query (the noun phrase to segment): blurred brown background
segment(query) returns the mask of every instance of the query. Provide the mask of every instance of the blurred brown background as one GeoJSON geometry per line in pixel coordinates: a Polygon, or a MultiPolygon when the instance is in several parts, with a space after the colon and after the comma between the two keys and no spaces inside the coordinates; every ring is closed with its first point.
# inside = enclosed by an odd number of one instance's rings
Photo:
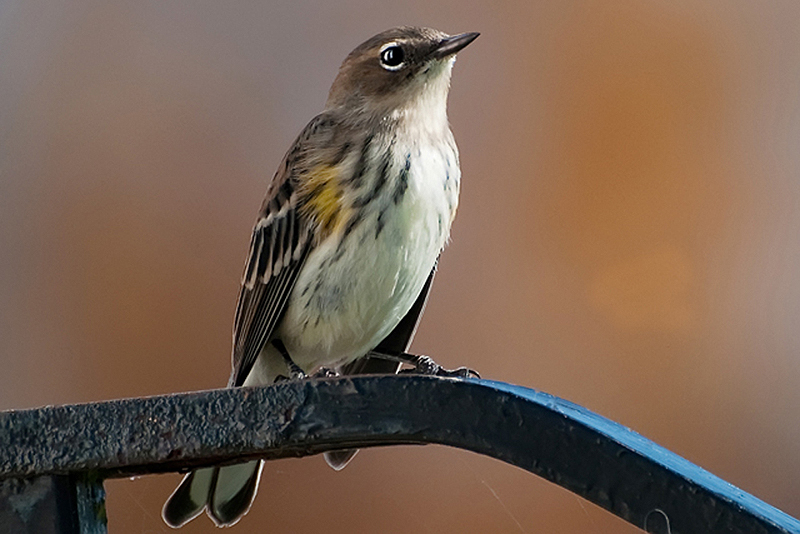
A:
{"type": "MultiPolygon", "coordinates": [[[[449,365],[470,365],[488,377],[546,390],[618,421],[789,513],[800,517],[800,138],[800,3],[728,1],[560,1],[326,2],[53,2],[8,0],[0,4],[0,409],[222,387],[228,377],[231,321],[249,234],[266,183],[293,137],[321,107],[339,63],[351,48],[378,31],[400,24],[429,25],[451,33],[481,30],[482,37],[461,55],[454,73],[449,115],[462,152],[463,192],[459,216],[414,348],[449,365]]],[[[235,532],[358,532],[631,533],[637,530],[559,488],[512,467],[462,451],[430,446],[364,450],[348,469],[334,474],[319,457],[269,463],[253,510],[235,532]]],[[[159,509],[179,478],[177,474],[107,482],[111,533],[166,533],[159,509]]],[[[202,517],[183,532],[215,532],[202,517]]]]}

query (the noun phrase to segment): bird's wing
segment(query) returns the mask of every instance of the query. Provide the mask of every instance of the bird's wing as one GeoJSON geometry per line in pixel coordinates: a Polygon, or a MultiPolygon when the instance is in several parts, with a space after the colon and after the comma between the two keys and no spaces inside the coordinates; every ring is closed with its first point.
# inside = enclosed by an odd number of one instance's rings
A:
{"type": "Polygon", "coordinates": [[[314,178],[314,173],[324,172],[329,178],[332,167],[319,164],[319,154],[325,152],[328,128],[321,128],[330,118],[320,115],[308,124],[286,155],[268,190],[252,234],[249,256],[246,263],[234,322],[233,339],[233,371],[228,385],[235,387],[243,384],[265,344],[269,341],[286,308],[288,299],[313,243],[312,229],[319,225],[304,207],[302,187],[314,178]]]}

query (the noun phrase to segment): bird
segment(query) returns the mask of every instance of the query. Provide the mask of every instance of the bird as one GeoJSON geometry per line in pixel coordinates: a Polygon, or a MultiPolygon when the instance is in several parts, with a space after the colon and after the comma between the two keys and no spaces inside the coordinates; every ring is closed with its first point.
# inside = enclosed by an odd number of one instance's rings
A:
{"type": "MultiPolygon", "coordinates": [[[[350,374],[398,372],[401,362],[411,363],[421,373],[467,376],[471,370],[446,371],[429,358],[406,354],[424,308],[440,255],[447,244],[458,203],[461,174],[458,151],[447,118],[447,101],[455,55],[479,36],[474,32],[452,35],[424,27],[398,27],[379,33],[356,47],[344,60],[332,85],[323,111],[307,124],[285,155],[268,187],[253,229],[234,319],[232,371],[227,387],[269,385],[280,379],[300,379],[313,372],[350,374]]],[[[232,526],[249,511],[260,483],[262,459],[234,465],[201,468],[187,474],[162,508],[162,516],[167,525],[176,529],[205,511],[217,526],[232,526]]],[[[326,462],[336,470],[345,467],[357,450],[326,452],[326,462]]]]}

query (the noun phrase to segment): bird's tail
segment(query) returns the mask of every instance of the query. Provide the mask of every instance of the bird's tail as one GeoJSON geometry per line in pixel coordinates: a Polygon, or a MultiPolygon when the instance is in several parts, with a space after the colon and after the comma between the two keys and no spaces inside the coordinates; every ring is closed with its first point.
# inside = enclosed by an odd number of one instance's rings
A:
{"type": "Polygon", "coordinates": [[[183,480],[164,505],[162,512],[163,519],[170,527],[177,528],[199,515],[204,509],[217,526],[231,526],[240,520],[249,510],[256,494],[263,465],[262,459],[229,466],[204,468],[192,472],[185,476],[183,480]]]}
{"type": "MultiPolygon", "coordinates": [[[[262,459],[249,462],[221,467],[212,467],[199,469],[187,474],[162,508],[162,517],[169,527],[178,528],[196,517],[205,510],[217,526],[230,526],[236,523],[249,511],[258,488],[263,465],[262,459]]],[[[289,372],[281,355],[270,345],[262,353],[245,381],[244,386],[264,385],[273,383],[279,375],[288,376],[289,372]]]]}

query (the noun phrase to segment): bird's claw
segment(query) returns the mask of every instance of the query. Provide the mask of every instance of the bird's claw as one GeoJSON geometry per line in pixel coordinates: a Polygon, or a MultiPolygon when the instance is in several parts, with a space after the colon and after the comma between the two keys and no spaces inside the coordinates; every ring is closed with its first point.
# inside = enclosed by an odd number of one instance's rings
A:
{"type": "Polygon", "coordinates": [[[341,375],[334,369],[325,367],[320,367],[316,372],[311,375],[312,378],[333,378],[341,375]]]}
{"type": "Polygon", "coordinates": [[[410,373],[434,376],[462,378],[480,378],[479,372],[467,367],[460,367],[452,370],[446,369],[437,363],[430,357],[423,355],[408,355],[412,357],[408,363],[414,366],[413,368],[400,372],[404,374],[410,373]]]}
{"type": "Polygon", "coordinates": [[[473,369],[464,366],[451,370],[441,368],[437,374],[437,376],[451,377],[464,378],[475,378],[479,379],[481,378],[478,372],[473,369]]]}
{"type": "Polygon", "coordinates": [[[293,368],[289,368],[290,376],[281,375],[277,375],[273,383],[275,383],[292,380],[302,380],[308,378],[304,371],[297,366],[293,368]]]}

